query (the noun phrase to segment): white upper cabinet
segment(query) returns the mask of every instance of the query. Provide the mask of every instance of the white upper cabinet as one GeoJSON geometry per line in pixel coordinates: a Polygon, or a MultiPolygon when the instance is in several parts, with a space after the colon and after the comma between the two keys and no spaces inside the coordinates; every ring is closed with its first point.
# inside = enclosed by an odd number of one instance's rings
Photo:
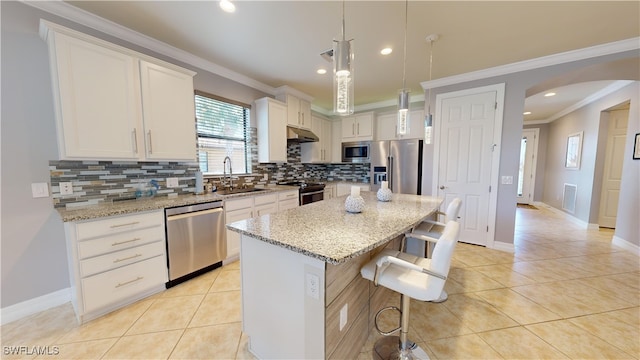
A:
{"type": "Polygon", "coordinates": [[[196,142],[193,88],[193,72],[75,31],[41,20],[41,35],[48,42],[56,116],[59,157],[63,160],[86,159],[109,160],[151,160],[194,161],[196,157],[196,142]]]}
{"type": "Polygon", "coordinates": [[[373,140],[374,130],[374,115],[372,111],[368,113],[364,113],[342,118],[342,142],[363,141],[373,140]]]}
{"type": "Polygon", "coordinates": [[[192,160],[196,158],[195,110],[194,105],[193,80],[192,76],[145,61],[140,61],[142,100],[144,119],[144,127],[146,158],[155,160],[170,159],[187,159],[192,160]]]}
{"type": "Polygon", "coordinates": [[[287,105],[287,125],[310,130],[312,125],[311,106],[310,102],[290,94],[280,94],[275,97],[287,105]]]}
{"type": "Polygon", "coordinates": [[[258,145],[258,161],[262,163],[287,162],[287,136],[286,132],[287,120],[287,106],[283,103],[271,98],[265,97],[255,101],[255,107],[257,119],[258,145]]]}
{"type": "Polygon", "coordinates": [[[316,116],[312,116],[312,124],[311,131],[319,137],[319,141],[315,142],[301,143],[301,161],[304,163],[330,163],[332,160],[332,121],[316,116]]]}
{"type": "Polygon", "coordinates": [[[376,119],[376,140],[388,140],[411,139],[420,139],[424,137],[424,110],[412,110],[410,114],[408,133],[404,135],[397,134],[397,113],[378,115],[376,119]]]}

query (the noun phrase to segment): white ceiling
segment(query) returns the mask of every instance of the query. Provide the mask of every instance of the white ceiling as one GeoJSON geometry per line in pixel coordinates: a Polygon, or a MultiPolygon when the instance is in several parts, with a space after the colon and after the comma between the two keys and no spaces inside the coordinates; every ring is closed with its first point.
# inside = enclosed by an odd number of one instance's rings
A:
{"type": "MultiPolygon", "coordinates": [[[[72,5],[185,51],[271,87],[287,85],[314,97],[314,107],[330,110],[332,106],[331,64],[325,61],[319,54],[332,46],[332,40],[340,38],[343,3],[338,1],[301,1],[235,1],[237,9],[234,14],[224,13],[218,6],[217,1],[67,1],[72,5]],[[322,66],[328,70],[327,75],[317,75],[316,70],[322,66]]],[[[473,1],[412,1],[408,2],[406,78],[413,94],[422,94],[421,82],[428,80],[428,64],[429,46],[424,37],[437,33],[441,38],[433,46],[433,79],[456,75],[640,36],[640,1],[613,2],[609,1],[503,1],[495,2],[473,1]]],[[[346,39],[354,38],[355,66],[355,106],[393,100],[402,86],[405,1],[347,1],[345,5],[346,39]],[[385,46],[393,46],[393,53],[385,57],[378,52],[385,46]]],[[[613,84],[609,82],[592,82],[585,86],[571,86],[561,91],[550,101],[543,102],[535,95],[528,99],[526,107],[534,113],[529,119],[545,120],[594,93],[613,84]],[[545,107],[551,102],[555,107],[545,107]]]]}

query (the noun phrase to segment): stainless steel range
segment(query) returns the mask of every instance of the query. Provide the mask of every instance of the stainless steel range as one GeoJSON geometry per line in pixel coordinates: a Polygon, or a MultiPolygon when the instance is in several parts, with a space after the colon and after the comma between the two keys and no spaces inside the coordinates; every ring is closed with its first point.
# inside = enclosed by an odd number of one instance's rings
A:
{"type": "Polygon", "coordinates": [[[296,180],[281,182],[277,184],[282,185],[297,186],[299,189],[299,204],[303,205],[318,201],[322,201],[324,198],[324,192],[325,184],[321,182],[314,181],[296,180]]]}

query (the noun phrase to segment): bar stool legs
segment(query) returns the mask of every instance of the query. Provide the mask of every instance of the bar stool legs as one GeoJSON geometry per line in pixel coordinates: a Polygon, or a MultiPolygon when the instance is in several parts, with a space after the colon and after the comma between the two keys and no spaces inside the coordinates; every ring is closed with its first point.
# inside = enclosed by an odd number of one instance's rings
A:
{"type": "MultiPolygon", "coordinates": [[[[377,341],[374,346],[373,358],[377,360],[428,360],[429,358],[427,354],[412,341],[408,339],[410,304],[411,297],[401,294],[401,306],[400,310],[401,314],[400,336],[385,336],[377,341]]],[[[397,329],[387,333],[384,333],[378,329],[376,314],[376,327],[381,334],[385,335],[396,331],[397,329]]]]}

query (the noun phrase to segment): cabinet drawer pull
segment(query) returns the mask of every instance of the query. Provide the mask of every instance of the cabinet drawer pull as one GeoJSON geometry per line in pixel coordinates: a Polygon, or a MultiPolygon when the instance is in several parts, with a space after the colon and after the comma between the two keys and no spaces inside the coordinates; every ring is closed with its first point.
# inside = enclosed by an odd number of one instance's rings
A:
{"type": "Polygon", "coordinates": [[[115,259],[113,262],[114,263],[122,262],[123,261],[130,260],[135,258],[140,257],[143,255],[141,254],[135,254],[135,255],[124,258],[115,259]]]}
{"type": "Polygon", "coordinates": [[[115,228],[134,225],[141,223],[138,221],[134,221],[136,222],[125,223],[123,224],[111,225],[110,228],[115,228]]]}
{"type": "Polygon", "coordinates": [[[138,276],[137,278],[123,283],[119,283],[114,287],[117,288],[133,283],[143,279],[145,277],[138,276]]]}
{"type": "Polygon", "coordinates": [[[141,239],[142,238],[134,238],[129,240],[117,242],[112,243],[111,247],[112,246],[117,246],[123,244],[137,241],[141,239]]]}

